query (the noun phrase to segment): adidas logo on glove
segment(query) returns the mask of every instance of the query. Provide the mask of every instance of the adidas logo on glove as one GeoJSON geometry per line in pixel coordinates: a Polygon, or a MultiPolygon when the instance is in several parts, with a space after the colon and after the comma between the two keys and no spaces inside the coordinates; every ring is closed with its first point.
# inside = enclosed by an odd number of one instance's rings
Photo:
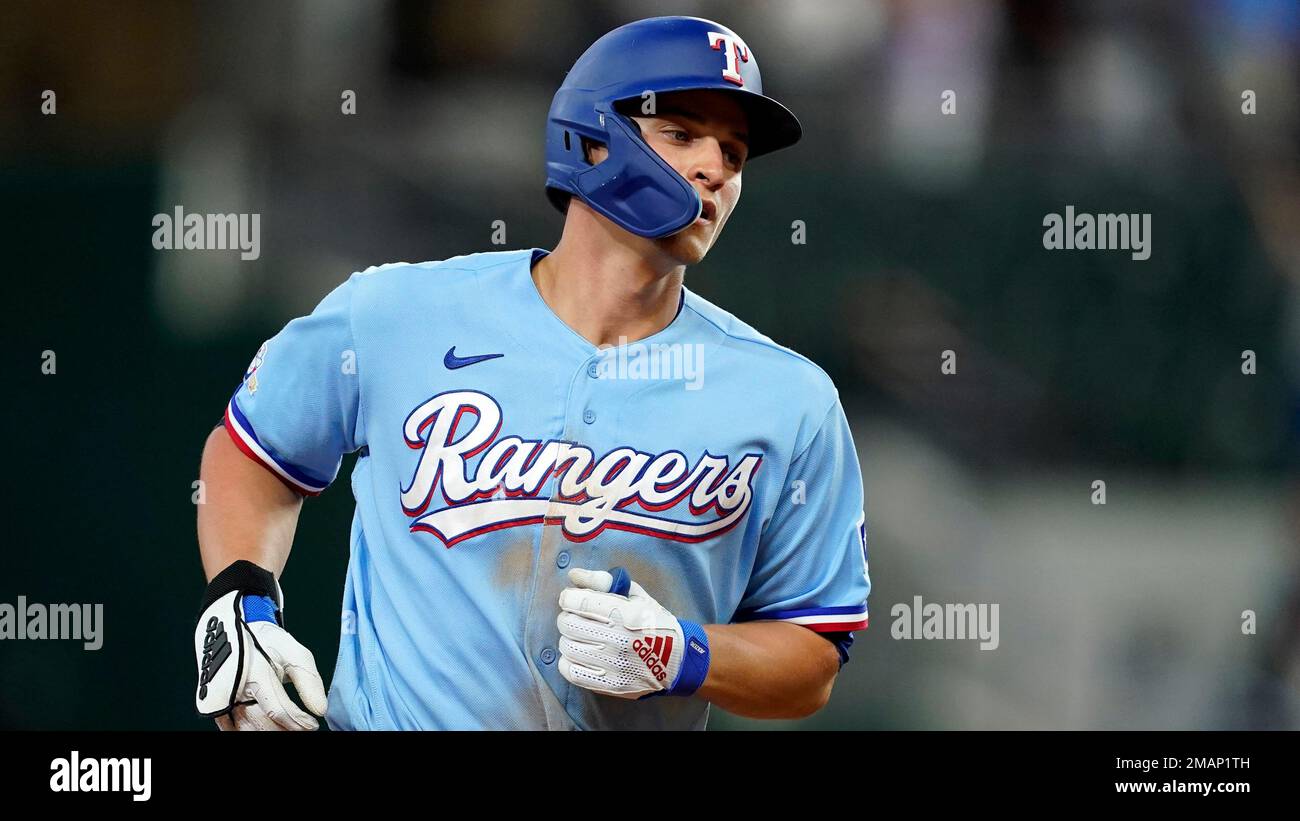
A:
{"type": "Polygon", "coordinates": [[[658,636],[651,642],[646,642],[639,638],[633,642],[633,650],[644,661],[651,672],[659,681],[663,681],[666,677],[665,665],[667,665],[671,657],[673,642],[673,636],[658,636]]]}

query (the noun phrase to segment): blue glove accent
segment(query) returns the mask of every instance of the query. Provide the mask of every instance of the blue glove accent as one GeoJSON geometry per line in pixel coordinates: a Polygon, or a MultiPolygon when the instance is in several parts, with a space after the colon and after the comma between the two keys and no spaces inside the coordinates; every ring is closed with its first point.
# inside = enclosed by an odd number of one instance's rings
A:
{"type": "Polygon", "coordinates": [[[275,614],[277,608],[274,601],[269,596],[255,596],[245,595],[242,600],[243,604],[244,621],[249,623],[259,621],[277,622],[275,614]]]}
{"type": "Polygon", "coordinates": [[[626,597],[630,591],[631,580],[630,575],[626,569],[622,567],[615,567],[609,571],[613,577],[613,581],[609,592],[626,597]]]}
{"type": "Polygon", "coordinates": [[[682,696],[689,696],[694,694],[706,679],[710,663],[710,651],[707,636],[701,625],[690,621],[678,619],[683,632],[684,644],[682,662],[673,685],[662,693],[667,695],[682,696]]]}

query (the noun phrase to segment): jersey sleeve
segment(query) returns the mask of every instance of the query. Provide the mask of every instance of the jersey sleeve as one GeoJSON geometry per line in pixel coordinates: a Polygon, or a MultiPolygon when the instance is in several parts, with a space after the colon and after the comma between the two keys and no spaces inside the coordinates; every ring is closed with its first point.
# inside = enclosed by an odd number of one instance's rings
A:
{"type": "Polygon", "coordinates": [[[336,477],[343,454],[355,451],[364,443],[358,441],[360,401],[355,347],[351,329],[352,294],[357,282],[355,275],[326,296],[310,315],[293,320],[259,349],[225,410],[224,425],[237,447],[299,493],[314,496],[323,491],[336,477]]]}
{"type": "Polygon", "coordinates": [[[837,398],[810,443],[793,459],[778,503],[761,536],[753,571],[734,621],[778,620],[801,625],[824,635],[837,646],[844,663],[852,631],[868,627],[867,599],[870,589],[865,533],[864,494],[859,464],[845,414],[837,398]]]}

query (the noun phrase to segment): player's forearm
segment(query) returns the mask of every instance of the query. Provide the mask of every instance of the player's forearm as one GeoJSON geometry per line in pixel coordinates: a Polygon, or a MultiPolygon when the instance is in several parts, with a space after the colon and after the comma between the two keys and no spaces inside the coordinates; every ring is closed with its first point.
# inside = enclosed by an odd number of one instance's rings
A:
{"type": "Polygon", "coordinates": [[[235,447],[224,428],[217,427],[209,436],[204,449],[200,473],[203,484],[203,501],[198,506],[197,525],[200,548],[205,574],[209,580],[223,569],[238,560],[245,559],[271,571],[278,577],[288,557],[302,503],[302,497],[288,488],[265,469],[251,460],[235,447]]]}
{"type": "Polygon", "coordinates": [[[752,718],[789,719],[807,717],[826,704],[839,668],[838,655],[832,643],[804,627],[780,622],[755,622],[746,624],[706,625],[711,657],[708,675],[696,695],[731,713],[752,718]]]}

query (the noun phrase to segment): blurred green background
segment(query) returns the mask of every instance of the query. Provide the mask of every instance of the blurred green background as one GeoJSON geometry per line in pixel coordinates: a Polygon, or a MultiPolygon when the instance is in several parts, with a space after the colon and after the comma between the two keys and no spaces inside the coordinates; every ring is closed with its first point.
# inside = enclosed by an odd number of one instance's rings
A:
{"type": "MultiPolygon", "coordinates": [[[[873,626],[859,635],[829,707],[806,722],[748,722],[714,711],[711,728],[1300,728],[1300,577],[1295,476],[1300,369],[1300,12],[1294,2],[691,2],[401,1],[381,3],[5,3],[0,16],[0,239],[7,254],[11,461],[5,494],[10,536],[0,566],[0,602],[103,602],[104,649],[85,653],[76,642],[0,641],[0,728],[209,728],[192,714],[191,630],[202,583],[191,499],[202,444],[258,345],[356,269],[489,250],[495,220],[502,220],[510,247],[553,246],[561,222],[542,196],[542,128],[551,95],[576,55],[605,30],[635,18],[677,12],[716,18],[744,35],[763,65],[767,90],[802,117],[805,141],[750,167],[738,215],[687,285],[830,371],[848,407],[867,482],[873,626]],[[151,218],[180,204],[189,211],[260,213],[263,254],[250,262],[229,251],[154,251],[151,218]],[[919,595],[927,601],[1000,603],[1002,645],[892,640],[890,607],[919,595]],[[1082,212],[1151,213],[1153,253],[1045,251],[1042,218],[1069,205],[1082,212]],[[939,374],[940,351],[958,351],[958,375],[939,374]],[[357,92],[357,115],[338,113],[343,88],[357,92]],[[1107,481],[1108,504],[1090,504],[1092,481],[1107,481]],[[956,115],[939,113],[944,90],[956,92],[956,115]],[[40,113],[44,90],[57,93],[57,114],[40,113]],[[1258,615],[1258,634],[1242,634],[1244,610],[1258,615]],[[1258,373],[1241,373],[1244,350],[1257,354],[1258,373]],[[806,225],[806,245],[789,241],[795,219],[806,225]],[[45,350],[56,352],[57,373],[40,372],[45,350]],[[1256,113],[1242,113],[1244,90],[1255,93],[1256,113]]],[[[288,623],[331,676],[352,502],[345,482],[307,504],[284,580],[288,623]]]]}

